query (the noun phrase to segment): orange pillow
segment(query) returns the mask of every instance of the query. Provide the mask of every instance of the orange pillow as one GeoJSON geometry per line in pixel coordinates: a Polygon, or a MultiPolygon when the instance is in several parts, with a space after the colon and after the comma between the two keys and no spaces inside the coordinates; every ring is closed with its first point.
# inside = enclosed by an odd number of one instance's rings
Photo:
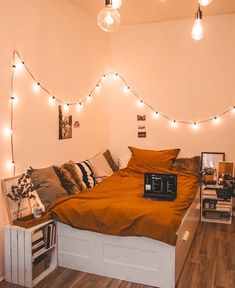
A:
{"type": "Polygon", "coordinates": [[[127,168],[136,169],[136,166],[149,166],[155,168],[160,167],[164,168],[169,169],[173,166],[173,161],[177,156],[180,151],[180,149],[160,150],[161,151],[149,150],[140,149],[133,147],[128,147],[132,153],[131,159],[129,160],[127,168]]]}

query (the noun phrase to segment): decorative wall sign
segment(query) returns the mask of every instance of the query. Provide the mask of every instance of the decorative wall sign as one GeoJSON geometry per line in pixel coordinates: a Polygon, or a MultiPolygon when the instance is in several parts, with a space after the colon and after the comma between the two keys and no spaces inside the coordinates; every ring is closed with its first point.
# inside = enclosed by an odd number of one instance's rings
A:
{"type": "Polygon", "coordinates": [[[62,110],[62,106],[60,105],[58,106],[59,110],[59,138],[60,140],[65,139],[72,138],[72,115],[64,115],[62,110]]]}
{"type": "Polygon", "coordinates": [[[144,125],[139,124],[138,127],[139,130],[145,130],[146,128],[146,126],[144,125]]]}
{"type": "Polygon", "coordinates": [[[146,115],[137,115],[137,121],[146,121],[146,115]]]}
{"type": "Polygon", "coordinates": [[[146,138],[146,131],[142,132],[144,131],[140,132],[138,132],[138,138],[146,138]]]}

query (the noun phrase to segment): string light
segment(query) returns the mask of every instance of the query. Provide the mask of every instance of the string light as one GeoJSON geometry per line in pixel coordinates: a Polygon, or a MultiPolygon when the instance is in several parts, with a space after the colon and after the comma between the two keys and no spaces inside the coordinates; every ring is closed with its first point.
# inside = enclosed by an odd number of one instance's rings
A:
{"type": "Polygon", "coordinates": [[[114,80],[118,80],[119,79],[119,75],[116,73],[117,74],[112,74],[112,79],[114,80]]]}
{"type": "Polygon", "coordinates": [[[124,93],[126,94],[130,93],[130,87],[129,86],[125,86],[124,89],[124,93]]]}
{"type": "Polygon", "coordinates": [[[143,107],[144,104],[142,100],[141,99],[137,99],[137,104],[139,107],[143,107]]]}
{"type": "Polygon", "coordinates": [[[177,127],[177,123],[176,120],[171,120],[170,125],[172,126],[170,127],[176,128],[177,127]]]}
{"type": "Polygon", "coordinates": [[[6,163],[6,168],[11,171],[14,170],[15,166],[15,162],[10,161],[6,163]]]}
{"type": "Polygon", "coordinates": [[[48,100],[48,101],[50,105],[54,105],[56,101],[54,96],[50,96],[48,100]]]}
{"type": "Polygon", "coordinates": [[[88,101],[90,102],[92,100],[92,96],[90,95],[88,95],[87,100],[88,101]]]}
{"type": "Polygon", "coordinates": [[[192,125],[192,127],[195,131],[196,130],[199,128],[199,124],[196,122],[195,121],[192,125]]]}
{"type": "Polygon", "coordinates": [[[95,88],[95,90],[99,91],[101,86],[98,84],[97,84],[95,88]]]}
{"type": "Polygon", "coordinates": [[[159,113],[156,111],[155,110],[152,114],[154,119],[160,118],[159,117],[159,113]]]}
{"type": "Polygon", "coordinates": [[[63,110],[66,112],[68,112],[70,107],[68,106],[71,106],[67,103],[66,102],[63,106],[63,110]]]}
{"type": "MultiPolygon", "coordinates": [[[[117,73],[107,73],[102,75],[101,79],[97,83],[86,98],[83,99],[79,102],[71,103],[69,102],[64,104],[65,110],[68,110],[70,106],[76,105],[78,111],[81,110],[85,101],[91,101],[93,92],[100,89],[100,82],[103,80],[110,79],[114,80],[121,79],[125,85],[124,88],[125,93],[132,93],[132,95],[136,97],[138,105],[142,106],[144,105],[152,111],[154,119],[160,116],[170,121],[170,125],[173,127],[177,127],[179,123],[184,124],[191,124],[194,129],[198,128],[200,124],[214,121],[213,122],[217,125],[221,120],[221,116],[231,111],[235,114],[235,105],[229,108],[219,114],[215,117],[202,120],[193,123],[190,121],[172,120],[172,118],[164,114],[157,112],[157,110],[147,103],[140,99],[140,98],[133,89],[130,88],[124,78],[117,73]]],[[[8,168],[13,169],[13,176],[15,176],[15,172],[16,168],[14,157],[14,151],[13,115],[13,111],[14,105],[18,98],[18,95],[14,91],[13,87],[14,79],[14,72],[21,70],[24,67],[34,81],[33,86],[36,90],[33,91],[43,90],[49,97],[48,101],[51,106],[56,103],[65,103],[61,100],[52,95],[40,82],[38,82],[32,73],[22,60],[18,52],[13,50],[13,62],[11,76],[11,91],[10,95],[11,111],[11,124],[6,135],[10,135],[11,141],[11,152],[12,160],[7,164],[8,168]]]]}
{"type": "Polygon", "coordinates": [[[213,123],[217,125],[218,123],[219,125],[220,119],[218,117],[214,117],[213,122],[213,123]]]}
{"type": "Polygon", "coordinates": [[[84,103],[80,102],[76,104],[77,110],[80,111],[82,109],[83,105],[83,104],[84,103]]]}
{"type": "Polygon", "coordinates": [[[38,82],[34,82],[32,86],[34,92],[38,93],[40,90],[40,83],[38,82]]]}
{"type": "MultiPolygon", "coordinates": [[[[138,101],[140,98],[128,85],[124,78],[122,77],[117,73],[105,73],[107,74],[103,74],[101,78],[97,83],[86,98],[82,99],[78,104],[77,103],[70,103],[71,102],[65,103],[70,106],[75,105],[77,104],[79,111],[83,104],[84,100],[90,101],[92,98],[92,94],[94,90],[99,90],[101,87],[100,83],[102,79],[107,79],[108,76],[112,77],[109,79],[115,80],[120,79],[124,82],[125,86],[124,87],[125,93],[130,93],[130,92],[135,96],[138,101]]],[[[56,102],[63,102],[63,101],[53,96],[51,96],[51,93],[42,85],[38,82],[29,69],[21,59],[19,53],[16,51],[13,52],[14,58],[18,55],[18,60],[14,62],[16,63],[20,63],[25,66],[25,68],[29,73],[34,80],[36,82],[33,84],[37,84],[42,90],[49,95],[49,102],[50,104],[54,104],[56,102]]],[[[170,120],[171,118],[165,114],[161,114],[151,106],[147,103],[142,101],[141,99],[140,105],[146,105],[153,113],[153,117],[156,118],[160,116],[170,120]]],[[[199,121],[197,121],[197,126],[201,123],[205,123],[214,120],[214,116],[213,118],[210,118],[199,121]]],[[[235,112],[235,106],[232,107],[217,115],[222,115],[230,111],[231,111],[235,112]]],[[[188,124],[192,124],[192,122],[190,121],[177,121],[177,123],[188,124]]],[[[11,97],[11,100],[15,102],[17,100],[17,96],[14,92],[14,96],[11,97]]],[[[16,66],[17,65],[13,64],[13,71],[15,71],[14,66],[16,66]]]]}

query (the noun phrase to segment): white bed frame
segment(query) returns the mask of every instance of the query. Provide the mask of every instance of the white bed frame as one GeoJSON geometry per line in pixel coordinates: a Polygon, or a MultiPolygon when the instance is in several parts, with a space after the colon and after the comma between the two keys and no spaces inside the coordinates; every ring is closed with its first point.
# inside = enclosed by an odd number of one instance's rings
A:
{"type": "Polygon", "coordinates": [[[58,265],[64,267],[95,274],[114,278],[163,288],[174,288],[177,281],[198,226],[200,214],[199,192],[185,215],[181,224],[177,232],[177,242],[175,247],[159,241],[144,237],[128,236],[112,236],[83,230],[75,229],[67,225],[58,222],[58,265]]]}

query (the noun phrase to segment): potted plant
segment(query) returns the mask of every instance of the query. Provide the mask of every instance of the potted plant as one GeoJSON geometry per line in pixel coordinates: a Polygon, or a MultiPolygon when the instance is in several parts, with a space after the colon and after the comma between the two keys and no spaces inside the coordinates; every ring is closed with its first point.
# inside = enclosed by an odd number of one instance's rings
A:
{"type": "Polygon", "coordinates": [[[12,185],[11,188],[11,192],[7,194],[8,197],[14,201],[18,202],[17,203],[17,208],[16,215],[17,219],[20,219],[21,218],[20,211],[22,200],[27,198],[31,199],[36,197],[30,193],[34,191],[41,187],[41,185],[35,181],[33,181],[31,180],[31,176],[34,170],[31,166],[26,172],[27,173],[23,173],[19,179],[17,181],[17,185],[12,185]]]}
{"type": "Polygon", "coordinates": [[[211,167],[205,167],[202,172],[203,178],[205,182],[212,181],[214,180],[214,177],[215,169],[211,167]]]}

